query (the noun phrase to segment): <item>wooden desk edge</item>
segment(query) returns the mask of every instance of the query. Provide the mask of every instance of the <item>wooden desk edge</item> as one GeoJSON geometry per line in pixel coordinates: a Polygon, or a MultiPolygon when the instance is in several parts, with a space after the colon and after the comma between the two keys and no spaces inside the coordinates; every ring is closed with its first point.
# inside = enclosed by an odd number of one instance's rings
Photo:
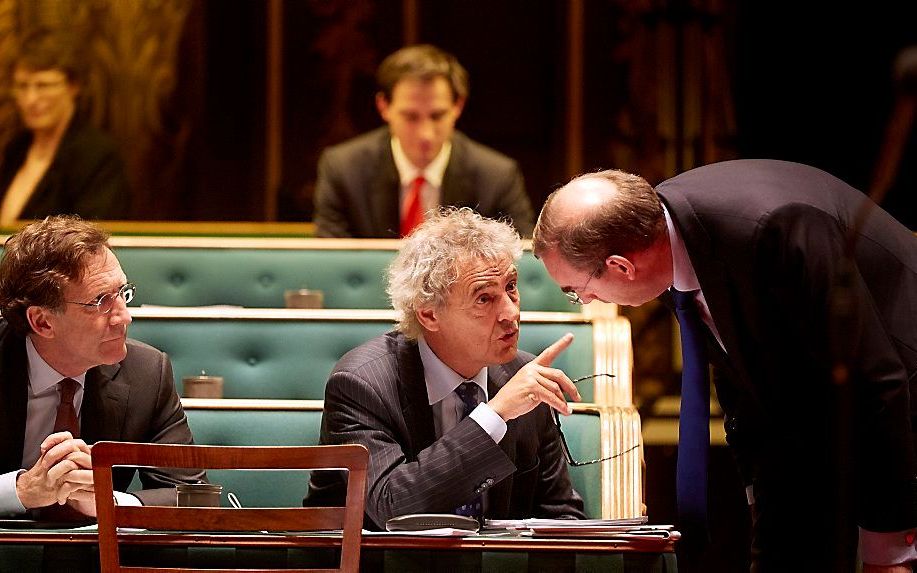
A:
{"type": "MultiPolygon", "coordinates": [[[[659,553],[674,552],[675,541],[671,539],[622,540],[589,538],[533,538],[474,536],[470,537],[380,536],[362,536],[361,545],[363,549],[461,550],[542,552],[553,551],[576,552],[626,552],[659,553]]],[[[276,535],[226,534],[216,535],[193,533],[149,533],[132,532],[118,534],[119,542],[126,545],[202,545],[216,547],[227,546],[292,547],[335,547],[341,545],[341,537],[337,535],[276,535]]],[[[98,536],[96,531],[61,532],[14,530],[2,530],[0,534],[0,545],[27,544],[98,544],[98,536]]]]}

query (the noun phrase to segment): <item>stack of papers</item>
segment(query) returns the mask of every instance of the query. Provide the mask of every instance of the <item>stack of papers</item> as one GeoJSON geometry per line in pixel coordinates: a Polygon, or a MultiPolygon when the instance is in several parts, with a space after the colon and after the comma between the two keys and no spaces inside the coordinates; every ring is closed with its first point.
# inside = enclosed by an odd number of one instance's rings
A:
{"type": "Polygon", "coordinates": [[[483,533],[488,533],[501,530],[515,530],[528,533],[535,537],[574,537],[626,539],[645,538],[677,539],[681,536],[672,525],[646,525],[648,519],[644,516],[636,518],[616,519],[607,520],[603,519],[570,520],[564,519],[486,520],[483,533]]]}

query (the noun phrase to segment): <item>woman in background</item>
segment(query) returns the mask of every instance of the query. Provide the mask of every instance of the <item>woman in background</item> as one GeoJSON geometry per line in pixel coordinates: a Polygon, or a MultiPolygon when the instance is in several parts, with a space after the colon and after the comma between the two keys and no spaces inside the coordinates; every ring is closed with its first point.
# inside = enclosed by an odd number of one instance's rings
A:
{"type": "Polygon", "coordinates": [[[32,219],[54,214],[73,213],[88,219],[122,219],[128,216],[130,208],[130,193],[123,163],[112,139],[88,124],[77,111],[77,100],[80,90],[79,56],[65,38],[42,29],[26,36],[11,67],[12,92],[24,130],[15,135],[4,151],[0,172],[0,192],[4,193],[0,207],[0,226],[7,226],[19,219],[32,219]]]}

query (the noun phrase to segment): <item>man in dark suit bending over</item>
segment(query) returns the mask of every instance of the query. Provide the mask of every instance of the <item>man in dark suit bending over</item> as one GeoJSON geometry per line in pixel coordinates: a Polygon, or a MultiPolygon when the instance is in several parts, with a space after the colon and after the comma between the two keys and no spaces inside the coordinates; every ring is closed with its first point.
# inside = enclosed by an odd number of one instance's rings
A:
{"type": "Polygon", "coordinates": [[[320,237],[392,238],[406,235],[423,220],[425,213],[440,206],[469,207],[488,217],[508,217],[522,235],[530,237],[533,223],[532,207],[526,194],[521,173],[515,161],[470,139],[454,129],[468,95],[468,79],[466,71],[452,55],[430,45],[417,45],[404,48],[388,56],[378,68],[376,106],[387,125],[325,150],[319,161],[315,198],[316,235],[320,237]]]}
{"type": "MultiPolygon", "coordinates": [[[[582,499],[572,488],[551,408],[570,414],[564,393],[579,401],[579,393],[567,375],[549,365],[573,340],[569,333],[536,357],[518,350],[520,303],[515,262],[521,254],[520,236],[508,225],[463,209],[433,215],[408,238],[389,270],[389,293],[399,318],[396,331],[380,336],[347,353],[335,367],[327,383],[321,434],[322,444],[360,443],[370,450],[367,484],[366,526],[383,529],[388,518],[411,513],[456,513],[481,518],[584,518],[582,499]]],[[[314,472],[305,504],[316,506],[344,499],[344,477],[337,472],[314,472]]]]}
{"type": "MultiPolygon", "coordinates": [[[[126,337],[131,318],[126,306],[133,296],[135,286],[128,282],[101,229],[74,216],[54,216],[26,227],[7,241],[0,269],[0,422],[0,514],[39,514],[42,519],[61,519],[64,511],[58,504],[70,506],[72,515],[95,516],[90,444],[100,440],[192,444],[191,433],[174,386],[171,364],[165,353],[126,337]]],[[[203,472],[144,469],[140,474],[144,489],[133,494],[124,493],[134,474],[133,468],[115,469],[116,502],[122,505],[175,505],[174,484],[201,480],[203,472]]]]}
{"type": "Polygon", "coordinates": [[[586,304],[594,299],[636,306],[658,296],[671,302],[679,318],[685,358],[679,443],[679,514],[697,529],[683,529],[683,543],[695,544],[704,540],[706,484],[701,466],[690,481],[692,463],[704,460],[709,443],[708,400],[694,391],[708,392],[707,361],[715,365],[717,395],[724,410],[727,440],[738,460],[753,518],[752,571],[853,571],[858,543],[865,571],[911,571],[906,563],[916,558],[914,529],[917,524],[917,460],[914,437],[917,384],[917,241],[911,232],[853,188],[821,170],[794,163],[765,160],[737,160],[696,168],[652,187],[642,178],[615,170],[582,175],[548,197],[535,230],[534,249],[556,283],[586,304]]]}

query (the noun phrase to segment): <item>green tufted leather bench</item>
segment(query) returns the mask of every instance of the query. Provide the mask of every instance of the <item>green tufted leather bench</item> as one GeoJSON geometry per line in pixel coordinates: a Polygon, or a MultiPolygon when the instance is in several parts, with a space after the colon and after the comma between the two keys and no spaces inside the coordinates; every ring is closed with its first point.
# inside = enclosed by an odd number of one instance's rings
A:
{"type": "MultiPolygon", "coordinates": [[[[127,276],[138,285],[138,301],[144,304],[170,306],[234,305],[252,308],[283,308],[285,290],[307,288],[324,291],[324,308],[353,309],[383,309],[391,308],[385,291],[385,269],[397,253],[399,241],[387,240],[282,239],[112,237],[112,245],[127,276]]],[[[520,287],[523,310],[571,312],[577,310],[570,305],[530,251],[526,251],[519,265],[520,287]]]]}
{"type": "MultiPolygon", "coordinates": [[[[201,371],[224,378],[224,398],[301,399],[321,400],[324,396],[324,385],[334,365],[343,354],[375,336],[392,329],[395,311],[358,311],[262,309],[156,309],[131,307],[133,319],[128,335],[169,353],[177,386],[181,393],[183,377],[200,375],[201,371]]],[[[554,364],[573,378],[594,372],[592,325],[580,314],[560,315],[545,317],[523,312],[520,348],[537,354],[567,332],[574,332],[575,340],[554,364]]],[[[580,384],[585,401],[593,401],[593,382],[587,381],[580,384]]]]}
{"type": "MultiPolygon", "coordinates": [[[[321,401],[202,400],[183,399],[185,409],[196,443],[209,445],[318,445],[321,416],[321,401]]],[[[307,489],[308,471],[283,470],[266,472],[252,471],[210,470],[207,475],[212,482],[223,484],[225,506],[225,492],[234,492],[244,507],[285,506],[302,499],[307,489]]],[[[586,406],[562,421],[564,433],[575,454],[589,460],[601,457],[601,417],[598,410],[586,406]]],[[[591,517],[600,517],[602,513],[602,468],[598,465],[569,468],[575,489],[583,496],[587,513],[591,517]]]]}
{"type": "MultiPolygon", "coordinates": [[[[179,390],[182,376],[199,375],[201,370],[224,377],[224,400],[183,399],[197,444],[317,444],[325,382],[334,364],[346,351],[393,327],[394,310],[306,310],[214,308],[132,308],[131,336],[169,352],[179,390]]],[[[522,312],[520,348],[537,354],[567,332],[574,332],[575,340],[554,364],[574,378],[595,372],[615,373],[619,378],[579,383],[585,404],[577,404],[578,414],[563,421],[563,427],[576,457],[586,460],[604,457],[640,442],[639,416],[633,408],[606,406],[612,400],[628,402],[627,396],[619,397],[618,393],[629,389],[629,353],[605,355],[607,346],[621,346],[616,340],[629,338],[627,332],[615,332],[621,321],[596,319],[580,313],[522,312]]],[[[576,488],[584,495],[590,515],[610,517],[639,515],[642,500],[640,464],[641,453],[638,449],[609,463],[571,469],[576,488]]],[[[210,477],[238,495],[246,505],[288,502],[304,493],[307,479],[291,470],[252,480],[251,476],[214,474],[210,477]]]]}

